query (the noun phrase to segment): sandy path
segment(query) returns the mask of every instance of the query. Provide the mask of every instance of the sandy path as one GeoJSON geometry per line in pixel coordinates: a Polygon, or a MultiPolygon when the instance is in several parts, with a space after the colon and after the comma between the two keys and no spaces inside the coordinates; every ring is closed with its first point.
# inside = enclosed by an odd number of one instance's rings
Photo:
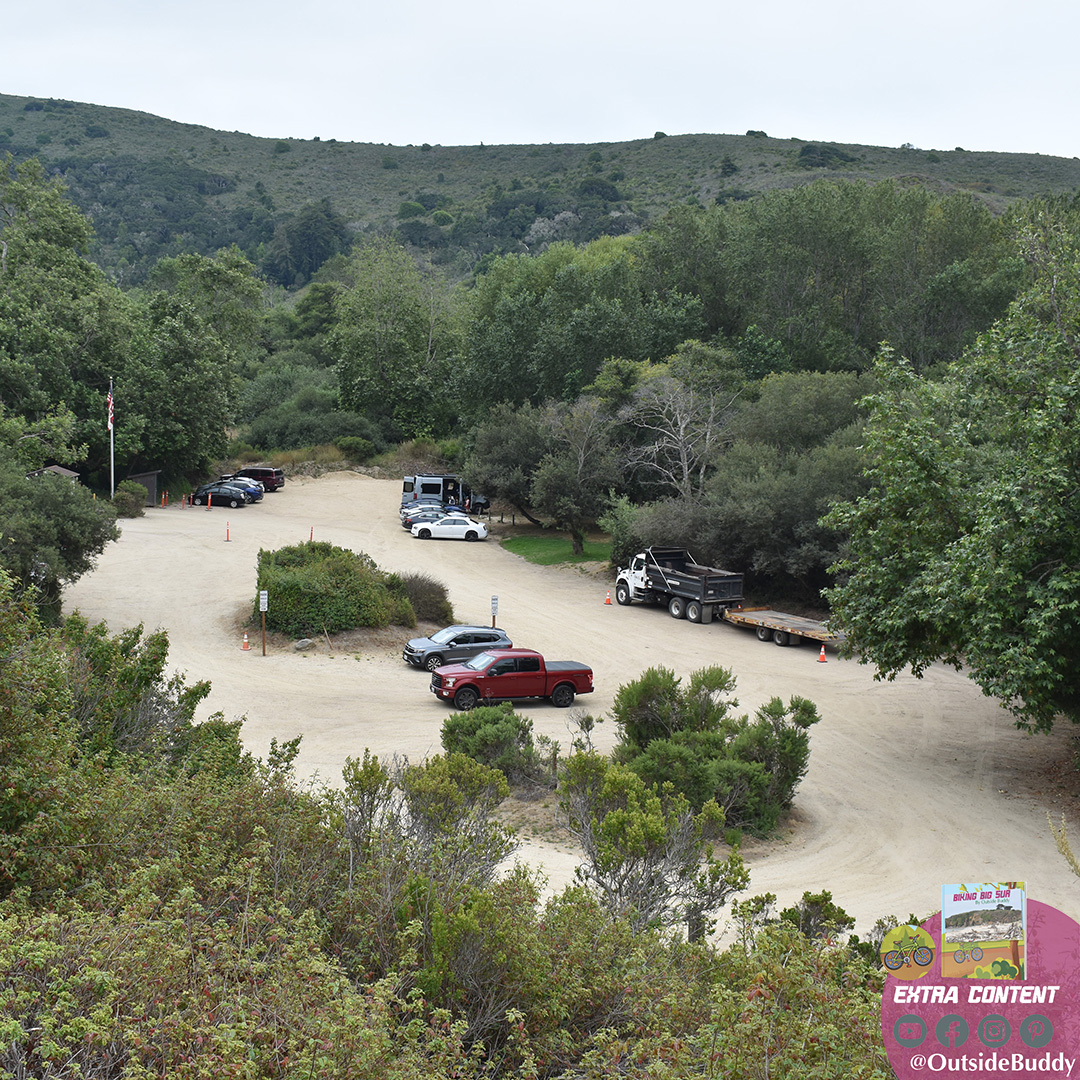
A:
{"type": "MultiPolygon", "coordinates": [[[[304,735],[297,771],[334,782],[349,755],[403,753],[414,759],[440,751],[439,733],[447,709],[427,691],[428,675],[401,662],[399,645],[369,652],[300,654],[278,649],[263,658],[256,634],[249,652],[240,651],[239,621],[251,607],[257,551],[315,538],[369,553],[383,569],[428,572],[447,585],[459,620],[489,624],[491,595],[499,595],[499,623],[518,644],[593,666],[598,691],[579,702],[596,716],[607,712],[617,687],[650,666],[663,664],[683,674],[716,662],[733,668],[744,712],[773,696],[800,694],[815,701],[824,720],[812,730],[810,771],[797,795],[795,818],[779,839],[743,849],[751,869],[750,894],[772,891],[787,905],[807,890],[829,889],[865,932],[881,914],[925,914],[940,907],[940,884],[976,880],[1027,880],[1030,895],[1080,919],[1080,883],[1069,875],[1047,829],[1045,814],[1020,778],[1069,736],[1029,737],[1015,731],[1006,715],[963,676],[937,666],[924,679],[874,683],[870,668],[830,655],[822,665],[814,648],[780,649],[728,624],[705,626],[674,621],[657,608],[605,606],[606,585],[573,570],[534,567],[494,543],[420,542],[401,529],[397,519],[399,483],[339,472],[316,480],[291,482],[258,505],[240,509],[156,509],[123,525],[123,536],[104,553],[96,570],[67,591],[65,608],[108,623],[113,633],[139,622],[169,630],[172,663],[192,679],[209,678],[214,688],[199,715],[246,716],[245,742],[254,753],[264,756],[271,740],[304,735]]],[[[577,861],[567,849],[529,843],[523,857],[542,864],[555,888],[570,880],[577,861]]],[[[539,732],[568,745],[567,713],[542,702],[521,707],[539,732]]],[[[599,750],[611,749],[616,733],[609,720],[593,737],[599,750]]]]}

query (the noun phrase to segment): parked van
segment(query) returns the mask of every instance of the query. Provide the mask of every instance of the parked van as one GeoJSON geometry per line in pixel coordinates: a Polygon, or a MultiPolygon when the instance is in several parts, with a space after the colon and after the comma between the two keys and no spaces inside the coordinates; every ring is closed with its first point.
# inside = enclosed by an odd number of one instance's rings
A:
{"type": "Polygon", "coordinates": [[[488,500],[482,496],[472,492],[459,475],[450,474],[404,476],[401,503],[403,507],[411,502],[427,502],[443,504],[454,504],[478,513],[490,507],[488,500]]]}
{"type": "Polygon", "coordinates": [[[235,475],[260,481],[267,492],[275,491],[283,487],[285,480],[285,475],[282,469],[261,466],[239,468],[235,475]]]}

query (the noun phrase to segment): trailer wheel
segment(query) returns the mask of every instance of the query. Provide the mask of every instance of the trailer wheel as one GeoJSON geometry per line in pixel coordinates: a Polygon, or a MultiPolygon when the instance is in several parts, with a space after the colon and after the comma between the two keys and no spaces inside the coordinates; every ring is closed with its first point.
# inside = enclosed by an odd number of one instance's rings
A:
{"type": "Polygon", "coordinates": [[[625,582],[619,582],[616,587],[615,594],[617,603],[622,606],[628,606],[631,602],[630,589],[625,582]]]}
{"type": "Polygon", "coordinates": [[[757,637],[759,641],[766,642],[772,638],[773,633],[771,629],[765,626],[759,626],[756,631],[757,637]]]}
{"type": "Polygon", "coordinates": [[[668,609],[671,616],[676,619],[683,619],[686,615],[686,606],[685,601],[682,597],[672,596],[668,605],[668,609]]]}
{"type": "Polygon", "coordinates": [[[772,636],[775,644],[782,647],[789,645],[789,635],[786,631],[780,630],[774,630],[772,636]]]}
{"type": "Polygon", "coordinates": [[[700,602],[696,601],[689,601],[686,606],[686,618],[693,623],[700,623],[702,618],[702,606],[700,602]]]}

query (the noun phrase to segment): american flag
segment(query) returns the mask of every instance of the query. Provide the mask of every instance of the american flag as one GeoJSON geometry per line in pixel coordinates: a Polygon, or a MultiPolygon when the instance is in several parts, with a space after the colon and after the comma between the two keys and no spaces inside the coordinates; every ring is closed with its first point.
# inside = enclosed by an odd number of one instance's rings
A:
{"type": "Polygon", "coordinates": [[[107,429],[111,431],[114,427],[114,419],[113,396],[111,388],[110,389],[107,398],[108,414],[107,425],[107,429]]]}

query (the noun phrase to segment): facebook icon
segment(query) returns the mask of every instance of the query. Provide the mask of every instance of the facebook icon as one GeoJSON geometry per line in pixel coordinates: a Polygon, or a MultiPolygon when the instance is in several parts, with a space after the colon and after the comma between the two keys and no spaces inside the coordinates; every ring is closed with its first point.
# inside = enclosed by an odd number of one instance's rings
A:
{"type": "Polygon", "coordinates": [[[939,1020],[935,1028],[935,1036],[940,1045],[948,1049],[955,1049],[963,1046],[970,1034],[969,1024],[960,1016],[955,1014],[948,1014],[939,1020]]]}

